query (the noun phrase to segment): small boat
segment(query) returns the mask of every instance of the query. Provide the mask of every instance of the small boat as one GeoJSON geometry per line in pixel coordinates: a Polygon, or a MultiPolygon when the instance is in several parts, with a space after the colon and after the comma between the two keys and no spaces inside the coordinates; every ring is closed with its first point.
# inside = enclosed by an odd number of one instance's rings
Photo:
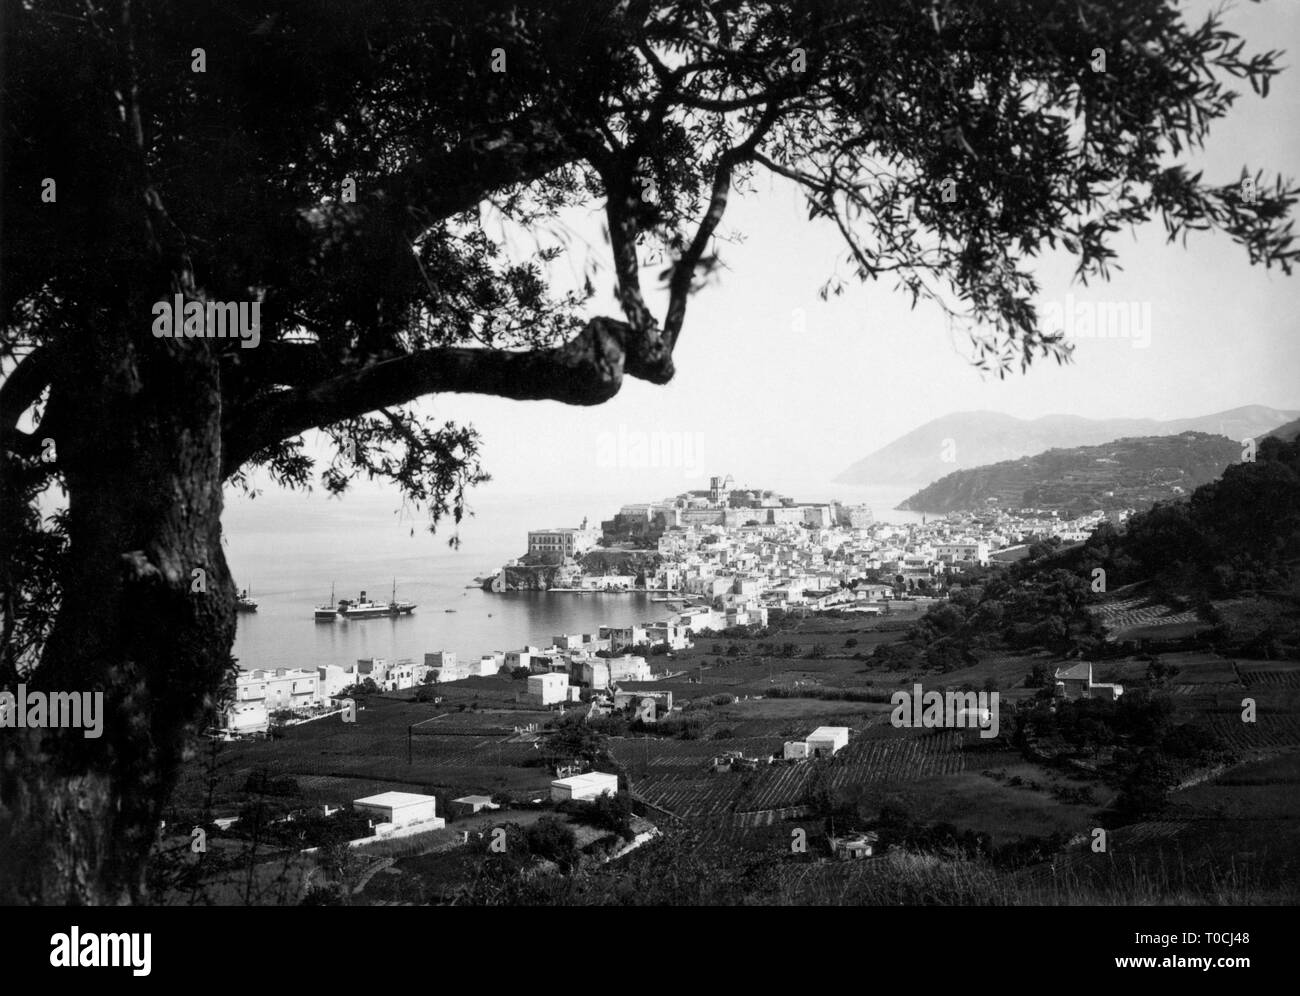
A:
{"type": "Polygon", "coordinates": [[[258,608],[258,603],[249,597],[249,590],[245,589],[237,598],[236,603],[236,611],[242,613],[256,613],[258,608]]]}
{"type": "Polygon", "coordinates": [[[325,604],[315,606],[314,611],[314,617],[317,622],[334,622],[338,618],[339,608],[335,600],[334,586],[332,584],[329,602],[325,604]]]}
{"type": "Polygon", "coordinates": [[[453,613],[457,612],[457,610],[449,608],[444,610],[447,613],[453,613]]]}

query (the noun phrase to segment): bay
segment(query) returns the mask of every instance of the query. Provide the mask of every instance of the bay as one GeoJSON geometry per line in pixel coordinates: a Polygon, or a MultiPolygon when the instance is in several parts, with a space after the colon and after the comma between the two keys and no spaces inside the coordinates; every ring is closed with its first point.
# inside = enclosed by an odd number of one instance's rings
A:
{"type": "MultiPolygon", "coordinates": [[[[267,489],[254,500],[230,489],[223,521],[227,558],[239,588],[248,588],[259,611],[240,615],[233,652],[243,668],[298,668],[328,664],[347,665],[366,657],[422,660],[426,652],[449,649],[462,657],[549,643],[559,633],[594,632],[602,625],[620,625],[668,617],[668,607],[641,593],[582,594],[531,592],[489,594],[474,585],[474,577],[495,573],[505,561],[524,554],[529,529],[578,525],[585,516],[595,525],[626,503],[656,498],[652,495],[610,493],[603,495],[508,490],[487,484],[469,497],[474,513],[455,528],[448,522],[431,535],[424,516],[401,511],[399,498],[377,486],[357,489],[341,498],[267,489]],[[388,602],[395,582],[397,598],[418,605],[411,616],[316,623],[313,607],[341,597],[357,598],[362,589],[375,601],[388,602]],[[456,531],[460,546],[452,550],[446,541],[456,531]]],[[[919,521],[919,516],[891,511],[903,494],[894,489],[863,489],[825,484],[796,490],[801,500],[824,500],[822,494],[871,505],[880,521],[919,521]]]]}

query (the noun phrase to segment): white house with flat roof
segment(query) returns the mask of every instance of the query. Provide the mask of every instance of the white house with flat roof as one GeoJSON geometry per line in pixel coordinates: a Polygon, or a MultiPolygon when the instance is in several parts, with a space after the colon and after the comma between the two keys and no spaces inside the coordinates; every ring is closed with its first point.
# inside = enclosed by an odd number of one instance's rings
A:
{"type": "Polygon", "coordinates": [[[256,669],[240,672],[236,679],[236,703],[261,702],[269,712],[283,708],[299,708],[319,704],[323,699],[320,690],[320,677],[316,669],[256,669]]]}
{"type": "Polygon", "coordinates": [[[552,704],[566,701],[568,697],[568,677],[566,673],[546,673],[529,675],[527,679],[527,696],[529,701],[537,705],[548,706],[552,704]]]}
{"type": "Polygon", "coordinates": [[[562,527],[551,529],[531,530],[528,534],[528,554],[533,555],[549,555],[571,560],[599,543],[601,536],[601,530],[597,528],[578,528],[562,527]]]}
{"type": "Polygon", "coordinates": [[[786,760],[804,760],[808,758],[808,747],[806,739],[805,741],[795,741],[785,742],[783,746],[783,758],[786,760]]]}
{"type": "Polygon", "coordinates": [[[224,714],[224,728],[233,733],[242,734],[267,731],[269,727],[269,717],[265,704],[259,701],[233,702],[224,714]]]}
{"type": "MultiPolygon", "coordinates": [[[[379,818],[382,824],[388,824],[390,829],[401,829],[419,824],[424,829],[439,829],[445,826],[445,819],[436,816],[436,797],[430,795],[390,791],[353,801],[353,808],[379,818]]],[[[381,827],[377,825],[376,830],[381,832],[381,827]]]]}
{"type": "Polygon", "coordinates": [[[590,772],[551,781],[551,800],[557,802],[570,801],[588,801],[593,800],[604,794],[616,795],[618,790],[618,775],[600,772],[590,772]]]}
{"type": "Polygon", "coordinates": [[[805,740],[786,742],[783,747],[783,758],[789,760],[801,760],[820,757],[829,757],[848,745],[849,729],[845,727],[834,727],[824,726],[816,729],[805,740]]]}
{"type": "Polygon", "coordinates": [[[824,726],[816,729],[807,739],[809,756],[813,757],[832,756],[841,749],[847,746],[849,737],[849,729],[845,727],[836,727],[824,726]]]}

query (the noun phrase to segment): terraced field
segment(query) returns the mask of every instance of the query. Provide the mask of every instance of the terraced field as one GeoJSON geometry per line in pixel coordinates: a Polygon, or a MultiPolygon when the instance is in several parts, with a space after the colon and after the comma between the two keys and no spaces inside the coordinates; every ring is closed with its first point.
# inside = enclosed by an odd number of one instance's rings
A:
{"type": "Polygon", "coordinates": [[[935,776],[958,774],[965,770],[963,744],[966,736],[961,730],[943,730],[921,735],[887,738],[861,738],[852,742],[829,763],[830,783],[834,786],[865,782],[879,783],[912,781],[935,776]]]}
{"type": "Polygon", "coordinates": [[[831,788],[870,783],[909,782],[937,776],[958,774],[965,770],[962,731],[947,730],[921,735],[857,738],[832,759],[791,764],[777,763],[749,772],[712,772],[707,767],[709,757],[724,750],[743,750],[754,757],[753,740],[727,740],[703,742],[664,742],[665,753],[638,760],[636,741],[623,741],[627,752],[618,760],[628,760],[634,794],[643,801],[687,820],[729,814],[759,814],[750,823],[772,822],[795,814],[805,803],[810,782],[817,774],[823,774],[831,788]],[[693,771],[684,771],[689,760],[700,765],[693,771]]]}
{"type": "Polygon", "coordinates": [[[635,797],[684,819],[696,819],[706,817],[718,817],[734,811],[746,788],[739,779],[720,774],[710,779],[669,774],[655,774],[631,779],[632,792],[635,797]]]}
{"type": "Polygon", "coordinates": [[[765,737],[746,737],[721,740],[694,740],[686,741],[645,738],[614,739],[610,741],[610,749],[617,761],[633,772],[664,770],[668,772],[694,771],[701,775],[712,775],[711,759],[726,751],[741,751],[748,757],[766,757],[781,749],[782,742],[779,738],[765,737]]]}
{"type": "Polygon", "coordinates": [[[751,772],[718,773],[703,777],[657,774],[631,779],[634,794],[648,803],[688,820],[736,814],[749,814],[751,819],[740,821],[748,825],[764,825],[783,816],[774,811],[799,809],[802,805],[816,765],[805,763],[794,765],[778,764],[751,772]]]}
{"type": "Polygon", "coordinates": [[[1244,685],[1248,687],[1282,688],[1289,689],[1300,688],[1300,666],[1292,662],[1280,662],[1273,665],[1238,665],[1237,670],[1244,685]]]}
{"type": "Polygon", "coordinates": [[[1246,751],[1300,746],[1300,717],[1288,714],[1272,715],[1262,709],[1257,715],[1255,723],[1243,723],[1238,715],[1215,715],[1210,720],[1211,727],[1234,749],[1246,751]]]}
{"type": "Polygon", "coordinates": [[[806,762],[789,765],[774,765],[749,775],[747,791],[743,793],[738,806],[738,811],[754,813],[800,806],[806,800],[808,786],[817,768],[817,762],[806,762]]]}
{"type": "Polygon", "coordinates": [[[1198,696],[1205,697],[1211,703],[1217,702],[1218,696],[1241,691],[1242,685],[1238,682],[1201,682],[1199,683],[1180,683],[1169,688],[1174,694],[1184,696],[1198,696]]]}
{"type": "Polygon", "coordinates": [[[1195,610],[1189,609],[1180,611],[1162,603],[1155,602],[1145,595],[1124,598],[1105,602],[1090,610],[1097,616],[1112,638],[1120,638],[1127,632],[1143,627],[1197,624],[1201,622],[1195,610]]]}

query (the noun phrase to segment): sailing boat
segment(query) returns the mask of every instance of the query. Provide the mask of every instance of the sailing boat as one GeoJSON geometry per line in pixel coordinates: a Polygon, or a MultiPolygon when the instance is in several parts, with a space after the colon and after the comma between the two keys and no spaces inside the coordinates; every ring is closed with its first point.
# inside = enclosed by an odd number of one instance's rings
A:
{"type": "Polygon", "coordinates": [[[330,599],[328,604],[316,606],[314,612],[316,622],[333,622],[337,619],[338,607],[335,597],[334,586],[332,582],[330,599]]]}

